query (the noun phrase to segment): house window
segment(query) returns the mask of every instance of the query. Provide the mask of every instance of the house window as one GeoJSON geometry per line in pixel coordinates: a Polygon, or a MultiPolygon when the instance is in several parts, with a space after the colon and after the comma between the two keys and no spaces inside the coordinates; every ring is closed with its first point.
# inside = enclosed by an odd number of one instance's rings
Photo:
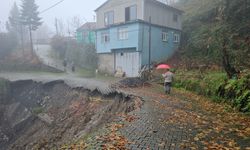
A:
{"type": "Polygon", "coordinates": [[[114,24],[114,12],[112,11],[108,11],[110,12],[106,12],[104,16],[105,27],[106,26],[114,24]]]}
{"type": "Polygon", "coordinates": [[[163,31],[162,34],[162,41],[164,42],[168,42],[168,33],[163,31]]]}
{"type": "Polygon", "coordinates": [[[128,38],[128,28],[119,28],[118,31],[118,36],[119,40],[127,40],[128,38]]]}
{"type": "Polygon", "coordinates": [[[178,15],[177,14],[173,14],[173,20],[174,22],[178,22],[178,15]]]}
{"type": "Polygon", "coordinates": [[[178,43],[180,42],[180,35],[178,34],[174,34],[173,41],[173,42],[178,43]]]}
{"type": "Polygon", "coordinates": [[[101,38],[102,36],[101,42],[104,43],[108,43],[110,41],[110,37],[109,33],[102,33],[101,38]]]}
{"type": "Polygon", "coordinates": [[[132,6],[125,8],[125,21],[127,22],[128,21],[132,21],[137,19],[137,6],[135,5],[133,6],[132,6]]]}

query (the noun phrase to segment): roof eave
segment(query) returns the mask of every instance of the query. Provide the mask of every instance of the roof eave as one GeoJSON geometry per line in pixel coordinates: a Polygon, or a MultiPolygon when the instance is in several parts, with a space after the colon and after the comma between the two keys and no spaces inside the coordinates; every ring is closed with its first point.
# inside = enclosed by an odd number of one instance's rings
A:
{"type": "Polygon", "coordinates": [[[105,2],[100,6],[94,10],[96,12],[106,4],[109,0],[105,0],[107,1],[105,2]]]}

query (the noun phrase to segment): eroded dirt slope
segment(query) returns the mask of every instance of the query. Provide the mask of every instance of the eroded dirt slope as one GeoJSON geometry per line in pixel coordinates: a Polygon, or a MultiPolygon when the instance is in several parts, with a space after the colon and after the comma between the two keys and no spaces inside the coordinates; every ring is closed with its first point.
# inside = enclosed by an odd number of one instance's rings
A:
{"type": "Polygon", "coordinates": [[[72,89],[62,81],[55,81],[43,84],[35,82],[31,80],[26,80],[24,81],[20,81],[9,83],[9,88],[5,97],[1,99],[0,104],[0,149],[33,149],[31,148],[39,149],[43,148],[48,149],[58,149],[63,144],[76,140],[108,122],[111,121],[116,114],[127,113],[133,111],[138,104],[141,104],[140,99],[130,96],[124,96],[123,94],[119,94],[115,92],[108,95],[103,95],[96,91],[90,91],[85,89],[79,88],[72,89]]]}

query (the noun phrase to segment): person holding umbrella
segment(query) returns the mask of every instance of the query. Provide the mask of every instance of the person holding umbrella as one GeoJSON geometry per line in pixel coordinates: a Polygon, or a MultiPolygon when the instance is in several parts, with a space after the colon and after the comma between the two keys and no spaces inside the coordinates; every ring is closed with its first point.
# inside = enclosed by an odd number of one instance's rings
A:
{"type": "Polygon", "coordinates": [[[165,64],[162,64],[158,66],[157,69],[158,70],[166,70],[166,72],[162,74],[162,75],[164,79],[164,89],[166,94],[170,94],[171,90],[172,83],[174,78],[174,74],[170,71],[170,66],[165,64]]]}

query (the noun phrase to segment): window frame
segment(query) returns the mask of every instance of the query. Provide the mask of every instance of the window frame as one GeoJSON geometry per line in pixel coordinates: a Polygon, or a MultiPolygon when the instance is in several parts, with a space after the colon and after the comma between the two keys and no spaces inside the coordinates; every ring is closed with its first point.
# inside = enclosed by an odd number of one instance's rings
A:
{"type": "Polygon", "coordinates": [[[109,26],[114,24],[114,11],[108,11],[104,13],[104,24],[105,26],[109,26]],[[110,19],[109,21],[110,17],[112,13],[112,22],[110,19]],[[107,19],[107,20],[106,21],[106,19],[107,19]]]}
{"type": "Polygon", "coordinates": [[[129,37],[128,32],[128,27],[121,27],[116,30],[118,30],[117,34],[118,32],[118,40],[128,40],[129,37]]]}
{"type": "Polygon", "coordinates": [[[180,34],[176,33],[174,33],[173,36],[173,42],[175,43],[179,43],[180,41],[180,34]]]}
{"type": "Polygon", "coordinates": [[[110,33],[108,32],[104,32],[102,33],[101,34],[101,43],[105,44],[110,42],[110,33]]]}
{"type": "Polygon", "coordinates": [[[132,6],[125,7],[125,22],[127,22],[137,20],[138,16],[138,9],[136,4],[134,5],[130,5],[132,6]],[[132,13],[131,12],[133,11],[131,11],[134,6],[135,10],[135,16],[132,20],[132,13]],[[127,11],[127,10],[129,10],[128,14],[127,11]]]}
{"type": "Polygon", "coordinates": [[[162,41],[164,42],[168,42],[169,40],[169,36],[167,31],[162,31],[162,41]]]}

